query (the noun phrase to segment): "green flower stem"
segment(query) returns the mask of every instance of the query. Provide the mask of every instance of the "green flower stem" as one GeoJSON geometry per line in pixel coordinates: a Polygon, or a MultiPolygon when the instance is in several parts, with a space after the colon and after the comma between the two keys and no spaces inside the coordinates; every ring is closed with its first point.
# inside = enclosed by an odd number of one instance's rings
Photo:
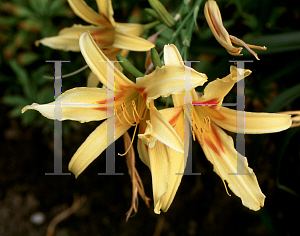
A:
{"type": "Polygon", "coordinates": [[[171,38],[169,42],[170,44],[174,43],[179,34],[187,22],[194,13],[194,10],[196,6],[200,6],[200,5],[202,2],[202,0],[197,0],[194,6],[193,7],[193,8],[184,19],[180,25],[173,34],[173,36],[171,38]]]}
{"type": "Polygon", "coordinates": [[[162,23],[159,21],[156,21],[143,25],[143,28],[144,30],[148,30],[162,23]]]}

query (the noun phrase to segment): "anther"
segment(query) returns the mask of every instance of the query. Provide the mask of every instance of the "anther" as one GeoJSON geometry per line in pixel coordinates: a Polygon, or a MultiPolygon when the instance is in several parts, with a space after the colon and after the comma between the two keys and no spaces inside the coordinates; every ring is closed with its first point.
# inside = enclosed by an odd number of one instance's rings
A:
{"type": "Polygon", "coordinates": [[[205,117],[204,118],[205,130],[206,132],[210,132],[211,128],[211,122],[209,117],[207,116],[205,117]]]}
{"type": "Polygon", "coordinates": [[[136,108],[136,106],[135,101],[132,101],[132,108],[136,115],[138,116],[139,120],[144,120],[146,115],[143,116],[145,117],[141,117],[138,112],[136,108]]]}

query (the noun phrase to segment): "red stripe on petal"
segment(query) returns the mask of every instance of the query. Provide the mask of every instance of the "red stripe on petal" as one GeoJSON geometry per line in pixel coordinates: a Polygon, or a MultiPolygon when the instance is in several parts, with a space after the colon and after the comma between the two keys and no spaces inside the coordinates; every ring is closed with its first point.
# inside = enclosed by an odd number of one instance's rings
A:
{"type": "Polygon", "coordinates": [[[95,108],[93,108],[94,110],[105,111],[107,110],[107,106],[106,103],[107,105],[107,100],[102,100],[104,101],[98,101],[92,104],[99,104],[99,107],[95,108]]]}
{"type": "Polygon", "coordinates": [[[222,142],[220,138],[216,128],[214,124],[212,122],[211,125],[210,135],[204,135],[205,146],[206,145],[208,145],[211,150],[212,150],[219,156],[222,154],[220,153],[224,153],[224,148],[222,144],[222,142]]]}
{"type": "Polygon", "coordinates": [[[107,16],[103,13],[101,12],[102,15],[107,22],[110,23],[110,21],[107,16]]]}
{"type": "Polygon", "coordinates": [[[173,126],[171,127],[174,127],[176,122],[178,118],[181,113],[182,109],[180,109],[177,114],[174,115],[171,120],[167,121],[173,126]]]}
{"type": "Polygon", "coordinates": [[[145,101],[146,101],[147,95],[147,93],[144,93],[144,91],[146,88],[145,87],[137,88],[135,86],[135,90],[139,92],[141,94],[145,101]]]}

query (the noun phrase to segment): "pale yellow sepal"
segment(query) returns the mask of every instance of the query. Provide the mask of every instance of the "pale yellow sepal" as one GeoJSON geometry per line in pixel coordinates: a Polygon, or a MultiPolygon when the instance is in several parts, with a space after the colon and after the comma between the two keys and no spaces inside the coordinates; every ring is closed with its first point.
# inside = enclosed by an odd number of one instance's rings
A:
{"type": "MultiPolygon", "coordinates": [[[[85,1],[81,0],[68,0],[68,2],[70,6],[76,15],[85,21],[93,25],[98,25],[109,26],[111,25],[109,21],[107,21],[103,15],[101,15],[93,10],[92,8],[87,5],[85,1]]],[[[110,2],[110,0],[104,0],[100,1],[97,1],[97,3],[100,2],[110,2]]]]}
{"type": "Polygon", "coordinates": [[[203,96],[201,96],[198,100],[194,101],[194,103],[211,105],[215,105],[216,107],[214,108],[219,109],[222,102],[224,98],[232,88],[238,80],[243,79],[251,74],[251,71],[246,69],[245,70],[241,69],[237,69],[235,66],[231,66],[230,69],[230,74],[227,76],[221,79],[217,79],[211,82],[205,87],[203,96]]]}
{"type": "Polygon", "coordinates": [[[180,54],[177,48],[174,44],[170,44],[172,45],[165,45],[164,48],[164,59],[165,65],[179,65],[184,66],[184,63],[180,54]]]}
{"type": "MultiPolygon", "coordinates": [[[[107,121],[105,120],[102,124],[97,127],[88,137],[75,153],[71,160],[69,164],[69,170],[74,174],[76,178],[82,173],[82,171],[86,169],[88,165],[98,157],[111,143],[107,143],[107,133],[112,131],[107,131],[107,121]]],[[[120,124],[119,120],[112,117],[108,119],[115,119],[115,141],[126,132],[131,126],[129,125],[124,125],[120,124]]]]}
{"type": "Polygon", "coordinates": [[[171,124],[166,120],[160,112],[156,109],[152,103],[150,105],[150,121],[147,121],[147,126],[144,134],[140,134],[138,135],[141,140],[150,148],[153,148],[155,144],[156,140],[158,140],[162,143],[179,152],[183,153],[184,151],[183,144],[180,138],[173,128],[171,124]]]}
{"type": "Polygon", "coordinates": [[[116,68],[111,68],[114,72],[114,77],[108,78],[107,73],[107,63],[109,60],[99,48],[96,44],[93,39],[89,33],[85,33],[81,35],[79,43],[82,54],[87,63],[92,71],[104,86],[108,87],[107,86],[108,82],[110,87],[115,87],[116,90],[123,90],[130,87],[134,86],[134,83],[128,79],[116,68]]]}
{"type": "Polygon", "coordinates": [[[113,17],[114,13],[112,5],[111,0],[97,0],[98,10],[100,13],[101,11],[102,16],[106,19],[114,26],[115,24],[114,18],[113,17]]]}
{"type": "MultiPolygon", "coordinates": [[[[73,120],[81,122],[98,121],[107,118],[106,115],[107,106],[106,101],[107,96],[106,89],[98,88],[83,88],[74,88],[67,91],[62,94],[57,100],[61,105],[62,116],[60,120],[73,120]]],[[[22,113],[30,109],[33,109],[38,111],[44,116],[50,119],[56,119],[55,114],[55,101],[47,104],[42,104],[42,105],[34,103],[23,108],[22,113]]]]}
{"type": "Polygon", "coordinates": [[[185,90],[185,73],[188,71],[191,77],[191,84],[192,88],[203,85],[207,80],[207,78],[205,74],[200,73],[189,67],[183,66],[164,66],[160,68],[158,66],[155,71],[150,74],[143,77],[137,78],[136,83],[136,90],[138,90],[144,98],[146,102],[147,107],[149,108],[149,103],[155,99],[161,96],[168,96],[172,94],[178,94],[185,90]]]}
{"type": "MultiPolygon", "coordinates": [[[[139,134],[138,147],[139,154],[144,163],[148,166],[151,171],[153,189],[154,211],[156,214],[160,214],[161,210],[165,212],[168,210],[174,198],[182,178],[186,161],[185,155],[189,152],[184,153],[176,151],[172,148],[166,145],[165,146],[165,141],[162,142],[156,139],[154,145],[148,146],[141,141],[143,136],[139,134]]],[[[153,117],[153,112],[150,112],[151,120],[156,120],[157,113],[171,125],[178,136],[180,141],[184,142],[184,129],[183,125],[184,121],[184,117],[182,108],[169,108],[158,111],[157,110],[153,117]]],[[[153,130],[150,132],[146,132],[148,135],[153,134],[153,130]]],[[[151,128],[156,127],[151,125],[151,128]]],[[[163,137],[168,137],[168,134],[163,137]]]]}
{"type": "Polygon", "coordinates": [[[208,107],[204,108],[206,109],[200,108],[204,115],[209,116],[212,121],[221,127],[229,131],[233,132],[251,134],[258,134],[278,132],[288,129],[291,125],[292,121],[289,115],[269,113],[247,112],[237,111],[226,107],[222,107],[217,111],[208,107]],[[244,121],[242,127],[237,126],[237,119],[244,121]]]}
{"type": "Polygon", "coordinates": [[[140,37],[125,32],[117,29],[115,32],[114,39],[114,43],[113,41],[112,47],[123,49],[131,50],[134,49],[134,51],[147,51],[154,47],[154,45],[150,42],[140,37]]]}
{"type": "Polygon", "coordinates": [[[233,192],[237,196],[241,198],[243,205],[247,207],[252,210],[256,211],[265,205],[264,204],[265,196],[262,192],[258,184],[257,179],[253,171],[248,165],[247,159],[238,153],[234,148],[234,144],[232,138],[228,135],[216,125],[212,123],[211,126],[211,130],[209,133],[205,133],[202,148],[208,160],[212,163],[214,167],[214,171],[220,176],[222,180],[227,182],[229,187],[233,192]],[[237,165],[244,169],[238,173],[237,170],[237,165]]]}
{"type": "Polygon", "coordinates": [[[144,29],[144,25],[133,23],[120,23],[116,22],[116,26],[119,30],[124,32],[130,34],[137,36],[138,36],[142,35],[145,30],[144,29]]]}

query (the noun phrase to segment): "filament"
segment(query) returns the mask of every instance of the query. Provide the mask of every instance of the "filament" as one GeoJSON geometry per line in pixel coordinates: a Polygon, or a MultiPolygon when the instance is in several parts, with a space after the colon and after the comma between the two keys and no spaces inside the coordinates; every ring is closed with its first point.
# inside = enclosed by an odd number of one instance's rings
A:
{"type": "MultiPolygon", "coordinates": [[[[86,65],[81,68],[75,71],[65,75],[55,77],[55,80],[56,79],[65,78],[72,76],[79,73],[89,67],[87,66],[89,65],[86,65]]],[[[52,79],[54,78],[53,76],[43,76],[43,77],[48,79],[52,79]]]]}
{"type": "Polygon", "coordinates": [[[128,148],[125,152],[126,153],[122,154],[118,153],[118,155],[123,156],[127,154],[133,143],[137,128],[137,124],[136,123],[135,128],[132,140],[128,148]]]}

